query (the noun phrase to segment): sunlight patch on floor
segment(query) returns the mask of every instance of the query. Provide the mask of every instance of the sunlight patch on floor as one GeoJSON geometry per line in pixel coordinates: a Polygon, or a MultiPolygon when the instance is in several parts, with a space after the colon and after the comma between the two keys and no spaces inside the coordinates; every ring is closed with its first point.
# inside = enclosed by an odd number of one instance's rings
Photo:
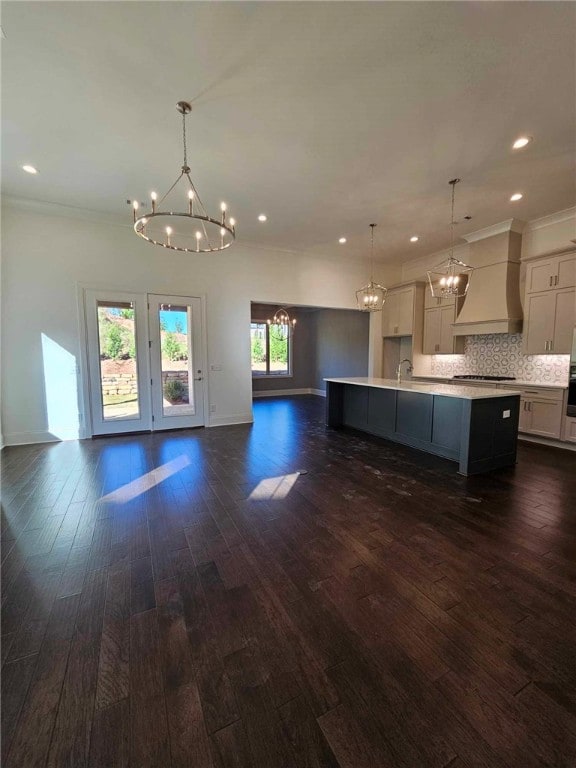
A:
{"type": "Polygon", "coordinates": [[[298,472],[295,473],[268,478],[260,481],[250,494],[248,499],[254,501],[278,500],[286,498],[295,484],[299,476],[298,472]]]}
{"type": "Polygon", "coordinates": [[[174,459],[109,493],[102,497],[99,501],[116,503],[120,504],[128,502],[149,490],[175,474],[190,465],[190,460],[186,455],[182,455],[174,459]]]}

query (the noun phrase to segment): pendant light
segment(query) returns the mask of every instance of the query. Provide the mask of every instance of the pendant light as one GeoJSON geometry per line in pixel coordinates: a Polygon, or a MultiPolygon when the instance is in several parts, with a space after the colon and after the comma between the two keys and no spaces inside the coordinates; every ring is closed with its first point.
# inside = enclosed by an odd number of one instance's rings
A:
{"type": "Polygon", "coordinates": [[[195,253],[205,253],[221,251],[231,246],[235,239],[235,219],[227,217],[227,203],[221,203],[220,208],[221,212],[218,218],[208,215],[190,175],[190,169],[187,158],[186,129],[186,118],[193,108],[188,102],[178,101],[176,109],[182,116],[183,162],[179,176],[164,196],[159,199],[156,192],[151,192],[151,208],[149,212],[139,210],[140,206],[136,199],[133,203],[133,220],[135,233],[148,242],[171,250],[195,253]],[[187,195],[181,197],[185,206],[182,210],[173,210],[163,203],[182,180],[187,195]]]}
{"type": "Polygon", "coordinates": [[[469,286],[473,268],[454,257],[454,229],[455,223],[454,219],[455,187],[460,181],[459,177],[448,181],[452,188],[451,197],[451,233],[450,254],[447,260],[427,272],[428,279],[432,296],[436,298],[456,298],[466,296],[469,286]]]}
{"type": "Polygon", "coordinates": [[[293,336],[296,324],[296,318],[290,318],[289,311],[285,308],[279,308],[275,313],[273,317],[268,319],[267,323],[269,327],[270,333],[276,340],[284,342],[291,338],[293,336]]]}
{"type": "Polygon", "coordinates": [[[381,311],[386,297],[387,289],[373,280],[374,244],[374,229],[377,225],[373,223],[369,225],[371,229],[371,250],[370,269],[371,273],[370,282],[356,292],[357,307],[359,311],[368,312],[374,312],[381,311]]]}

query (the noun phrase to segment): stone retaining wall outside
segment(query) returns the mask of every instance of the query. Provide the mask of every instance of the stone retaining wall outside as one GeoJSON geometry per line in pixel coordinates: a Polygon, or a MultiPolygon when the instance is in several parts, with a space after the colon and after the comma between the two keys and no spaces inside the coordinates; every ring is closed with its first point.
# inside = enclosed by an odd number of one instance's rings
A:
{"type": "MultiPolygon", "coordinates": [[[[118,374],[109,374],[101,377],[103,395],[120,395],[137,394],[137,377],[135,373],[122,373],[118,374]]],[[[188,370],[181,371],[166,371],[162,373],[162,378],[163,384],[168,380],[181,380],[186,386],[188,383],[188,370]]]]}

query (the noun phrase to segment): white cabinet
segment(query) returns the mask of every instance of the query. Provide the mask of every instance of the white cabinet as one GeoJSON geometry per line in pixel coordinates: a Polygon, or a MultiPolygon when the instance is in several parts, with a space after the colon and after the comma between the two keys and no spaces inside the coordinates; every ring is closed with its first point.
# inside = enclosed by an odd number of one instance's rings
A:
{"type": "Polygon", "coordinates": [[[563,435],[562,439],[567,442],[571,442],[576,443],[576,417],[565,416],[564,420],[564,424],[563,435]]]}
{"type": "Polygon", "coordinates": [[[401,287],[389,290],[387,294],[383,309],[382,324],[382,332],[384,337],[409,336],[413,335],[414,327],[415,297],[416,294],[415,285],[405,287],[401,287]]]}
{"type": "MultiPolygon", "coordinates": [[[[533,387],[516,387],[521,393],[519,432],[555,439],[561,439],[565,408],[564,403],[564,390],[559,388],[533,387]]],[[[514,384],[499,387],[506,389],[514,389],[514,384]]]]}
{"type": "Polygon", "coordinates": [[[523,339],[523,352],[527,355],[550,354],[570,354],[572,345],[572,339],[576,310],[576,298],[574,288],[563,288],[536,293],[527,293],[525,307],[525,317],[523,339]]]}
{"type": "Polygon", "coordinates": [[[538,259],[528,263],[526,277],[526,294],[576,287],[576,254],[572,253],[538,259]]]}
{"type": "MultiPolygon", "coordinates": [[[[453,301],[445,305],[440,304],[432,308],[425,309],[424,316],[423,354],[463,354],[465,341],[463,336],[455,337],[453,333],[453,324],[456,318],[456,305],[453,301]]],[[[445,301],[439,298],[439,302],[445,301]]]]}

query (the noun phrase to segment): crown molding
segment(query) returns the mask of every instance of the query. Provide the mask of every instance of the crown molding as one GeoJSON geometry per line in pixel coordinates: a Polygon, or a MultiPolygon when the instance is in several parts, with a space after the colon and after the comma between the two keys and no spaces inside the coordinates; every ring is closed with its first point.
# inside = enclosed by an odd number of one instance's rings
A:
{"type": "MultiPolygon", "coordinates": [[[[113,214],[80,207],[67,205],[48,201],[2,195],[2,209],[14,209],[46,215],[82,220],[96,224],[102,224],[132,230],[133,224],[130,213],[131,209],[126,208],[127,218],[122,214],[113,214]]],[[[333,262],[347,263],[349,258],[343,253],[337,255],[313,251],[291,249],[278,246],[273,246],[243,239],[235,243],[233,251],[228,251],[229,255],[239,251],[246,252],[262,252],[284,256],[303,256],[319,260],[323,259],[333,262]]],[[[357,262],[363,267],[364,260],[357,262]]]]}
{"type": "Polygon", "coordinates": [[[469,243],[476,242],[493,236],[508,232],[522,233],[526,227],[526,222],[515,218],[511,218],[485,228],[461,236],[469,243]]]}
{"type": "Polygon", "coordinates": [[[535,219],[528,222],[526,227],[526,231],[532,231],[564,222],[571,219],[574,219],[576,224],[576,206],[550,214],[546,216],[535,219]]]}

